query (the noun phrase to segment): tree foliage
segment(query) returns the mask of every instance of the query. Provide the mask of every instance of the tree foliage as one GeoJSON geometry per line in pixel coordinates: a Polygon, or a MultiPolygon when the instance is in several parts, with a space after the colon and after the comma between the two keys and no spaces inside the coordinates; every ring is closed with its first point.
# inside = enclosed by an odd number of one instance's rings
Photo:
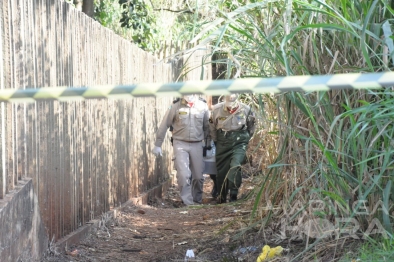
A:
{"type": "Polygon", "coordinates": [[[151,6],[143,0],[103,0],[99,1],[95,0],[95,19],[101,23],[102,25],[110,28],[125,37],[131,40],[144,50],[150,51],[154,50],[156,29],[155,28],[156,20],[151,6]]]}
{"type": "Polygon", "coordinates": [[[120,22],[121,27],[128,28],[132,28],[134,31],[133,38],[134,42],[141,46],[142,48],[146,49],[148,48],[148,44],[152,39],[156,31],[152,25],[155,24],[155,18],[152,12],[151,6],[146,4],[144,0],[119,0],[119,3],[122,7],[122,13],[121,17],[120,22]]]}

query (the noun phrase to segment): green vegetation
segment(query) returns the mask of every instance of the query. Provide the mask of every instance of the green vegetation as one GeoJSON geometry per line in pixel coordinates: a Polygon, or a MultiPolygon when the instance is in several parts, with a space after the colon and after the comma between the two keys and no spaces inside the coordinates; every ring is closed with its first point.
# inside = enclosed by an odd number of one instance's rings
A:
{"type": "Polygon", "coordinates": [[[208,4],[209,3],[214,5],[215,1],[205,1],[200,0],[194,1],[150,0],[151,1],[139,0],[95,0],[95,13],[94,18],[104,26],[109,28],[118,34],[133,42],[143,49],[150,52],[154,52],[161,48],[164,41],[189,41],[207,20],[212,19],[208,4]]]}
{"type": "MultiPolygon", "coordinates": [[[[296,203],[302,203],[299,209],[285,220],[288,225],[296,225],[306,211],[309,217],[323,217],[333,225],[339,225],[339,231],[352,225],[356,238],[379,237],[384,233],[392,239],[392,214],[393,189],[392,185],[393,153],[393,114],[394,102],[391,89],[376,91],[366,91],[292,92],[274,96],[256,97],[252,100],[261,105],[261,97],[265,102],[265,108],[259,107],[262,112],[260,138],[254,151],[264,156],[261,162],[268,161],[269,167],[261,172],[264,174],[261,186],[256,192],[251,225],[255,226],[256,220],[264,226],[271,222],[273,218],[283,217],[286,210],[293,208],[296,203]],[[284,211],[275,213],[268,211],[260,217],[256,216],[269,203],[284,211]],[[309,213],[311,200],[323,204],[321,210],[309,213]],[[372,236],[371,225],[376,229],[385,229],[372,236]],[[276,153],[269,144],[277,145],[276,153]],[[339,220],[353,222],[337,224],[339,220]],[[341,208],[329,208],[337,205],[341,208]],[[271,160],[274,153],[277,157],[271,160]]],[[[318,1],[279,1],[265,1],[233,2],[217,6],[217,18],[209,23],[193,38],[192,42],[211,46],[213,51],[227,54],[226,58],[215,61],[226,66],[226,78],[239,77],[265,77],[289,75],[302,75],[373,72],[391,70],[393,65],[393,47],[391,26],[393,13],[388,1],[318,1]]],[[[296,260],[324,240],[320,237],[294,258],[296,260]]],[[[342,231],[337,235],[343,237],[342,231]]],[[[309,218],[305,216],[303,222],[309,218]]]]}
{"type": "Polygon", "coordinates": [[[349,252],[338,262],[361,261],[359,262],[366,261],[371,262],[394,261],[394,255],[393,251],[394,247],[394,243],[393,240],[379,239],[375,240],[371,239],[370,241],[363,243],[357,251],[358,252],[349,252]]]}
{"type": "MultiPolygon", "coordinates": [[[[288,225],[296,224],[301,215],[307,211],[311,201],[321,201],[325,206],[320,210],[307,213],[312,217],[323,217],[334,225],[338,219],[356,221],[359,226],[353,234],[361,239],[367,237],[373,244],[373,239],[382,235],[381,231],[374,235],[368,230],[373,221],[378,221],[387,235],[388,241],[392,241],[393,166],[394,97],[391,89],[377,91],[352,91],[344,90],[324,92],[289,92],[278,95],[250,96],[243,97],[261,111],[259,122],[260,128],[256,135],[252,152],[260,157],[262,181],[254,196],[255,200],[250,225],[251,229],[260,223],[262,228],[272,222],[272,218],[285,217],[285,212],[297,203],[302,203],[304,210],[286,217],[288,225]],[[263,211],[268,202],[283,212],[263,211]],[[365,206],[372,207],[368,211],[365,206]]],[[[142,16],[136,15],[134,22],[128,22],[134,33],[133,38],[145,43],[146,50],[154,50],[163,39],[187,40],[194,44],[211,46],[211,60],[225,70],[221,77],[227,78],[248,77],[268,77],[290,75],[316,75],[375,72],[392,70],[394,61],[394,47],[392,31],[393,15],[393,1],[383,0],[324,0],[210,1],[196,1],[177,10],[188,10],[178,14],[171,27],[165,34],[157,26],[154,31],[155,16],[148,15],[147,27],[141,26],[137,31],[133,25],[141,20],[142,16]]],[[[123,9],[108,5],[104,8],[112,8],[116,16],[100,18],[103,24],[110,24],[122,15],[123,9]]],[[[294,260],[307,253],[325,239],[318,239],[305,248],[294,260]]],[[[367,244],[362,251],[362,261],[370,261],[367,256],[373,254],[366,251],[371,248],[367,244]]],[[[145,1],[146,12],[152,12],[158,6],[148,7],[145,1]]],[[[375,245],[374,249],[385,251],[386,246],[375,245]]],[[[117,30],[127,30],[118,26],[117,30]]]]}
{"type": "Polygon", "coordinates": [[[113,30],[119,34],[132,41],[144,50],[151,51],[155,49],[155,45],[157,45],[157,40],[155,37],[157,30],[155,17],[151,5],[142,0],[101,0],[99,1],[95,1],[95,19],[105,26],[113,30]]]}
{"type": "MultiPolygon", "coordinates": [[[[356,220],[357,226],[344,222],[343,227],[353,226],[357,237],[380,237],[383,231],[373,236],[369,230],[374,221],[378,223],[375,228],[384,228],[388,237],[392,238],[391,217],[393,153],[393,114],[394,102],[391,90],[377,91],[339,91],[300,93],[291,92],[275,96],[262,97],[266,103],[265,109],[261,108],[263,117],[261,137],[255,150],[266,156],[271,165],[264,172],[264,181],[256,193],[256,201],[252,211],[256,218],[259,211],[270,202],[284,212],[273,214],[271,210],[262,216],[261,224],[266,226],[274,218],[281,217],[297,203],[302,203],[304,210],[310,216],[323,217],[336,226],[337,221],[356,220]],[[323,204],[321,210],[309,213],[311,200],[323,204]],[[266,149],[261,151],[261,145],[267,145],[266,149]],[[278,156],[271,162],[273,154],[278,156]],[[274,144],[268,147],[267,142],[274,144]],[[335,206],[342,208],[329,208],[335,206]]],[[[302,75],[373,72],[391,70],[393,58],[391,54],[393,50],[391,26],[393,11],[386,1],[316,1],[251,1],[245,5],[222,6],[221,16],[208,24],[192,41],[201,44],[211,44],[214,52],[227,53],[227,58],[217,62],[226,63],[227,72],[226,77],[266,77],[288,75],[302,75]]],[[[305,212],[293,213],[286,220],[287,225],[296,225],[299,220],[306,222],[305,212]]],[[[318,245],[322,239],[318,239],[293,259],[298,259],[310,249],[318,245]]],[[[343,237],[342,231],[338,236],[343,237]]]]}

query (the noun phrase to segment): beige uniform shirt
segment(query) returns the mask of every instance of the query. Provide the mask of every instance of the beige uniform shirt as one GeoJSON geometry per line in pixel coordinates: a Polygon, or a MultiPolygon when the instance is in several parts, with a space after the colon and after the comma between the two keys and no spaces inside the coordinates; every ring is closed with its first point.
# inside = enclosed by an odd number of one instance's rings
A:
{"type": "Polygon", "coordinates": [[[158,129],[155,144],[155,146],[161,147],[165,137],[166,133],[171,125],[173,129],[172,135],[173,139],[189,142],[194,142],[201,141],[208,135],[209,131],[209,112],[207,104],[203,101],[197,98],[192,107],[190,107],[184,99],[180,99],[180,100],[172,104],[166,113],[158,129]]]}
{"type": "Polygon", "coordinates": [[[250,135],[252,136],[255,130],[255,118],[254,114],[249,106],[243,103],[239,103],[239,108],[232,114],[226,109],[224,101],[215,105],[212,110],[211,116],[209,121],[210,125],[210,135],[212,140],[216,142],[217,138],[216,131],[220,129],[224,131],[248,130],[250,135]]]}

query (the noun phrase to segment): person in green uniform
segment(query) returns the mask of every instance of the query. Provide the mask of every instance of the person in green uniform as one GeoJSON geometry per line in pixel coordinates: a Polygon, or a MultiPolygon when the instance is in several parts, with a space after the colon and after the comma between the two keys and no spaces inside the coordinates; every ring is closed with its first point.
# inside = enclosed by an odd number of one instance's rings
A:
{"type": "Polygon", "coordinates": [[[225,101],[217,104],[213,108],[209,121],[210,131],[210,135],[216,146],[216,166],[217,170],[216,181],[216,189],[219,194],[218,203],[226,203],[228,191],[230,191],[230,202],[236,201],[238,196],[238,190],[242,184],[241,165],[245,158],[248,144],[250,139],[253,135],[255,128],[255,116],[251,108],[247,105],[238,101],[238,95],[234,94],[225,97],[225,101]]]}

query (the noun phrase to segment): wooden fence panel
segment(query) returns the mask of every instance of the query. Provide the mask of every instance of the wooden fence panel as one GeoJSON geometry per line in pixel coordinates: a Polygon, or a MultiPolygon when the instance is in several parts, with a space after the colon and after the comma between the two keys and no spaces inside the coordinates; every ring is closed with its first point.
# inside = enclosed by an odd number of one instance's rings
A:
{"type": "MultiPolygon", "coordinates": [[[[32,177],[42,216],[50,239],[56,240],[75,230],[90,220],[138,195],[168,179],[172,171],[172,149],[168,138],[163,145],[163,158],[157,158],[151,154],[158,126],[173,97],[160,98],[142,98],[122,100],[97,100],[64,102],[48,101],[15,104],[9,103],[0,105],[0,140],[0,199],[13,189],[18,180],[25,176],[32,177]]],[[[145,82],[171,82],[177,80],[180,71],[174,68],[190,60],[196,68],[187,74],[187,79],[201,79],[201,54],[195,51],[190,58],[183,54],[176,62],[166,61],[145,52],[62,1],[56,0],[5,0],[0,2],[0,88],[37,88],[51,86],[72,86],[116,84],[129,84],[145,82]]],[[[167,56],[182,49],[181,44],[175,45],[163,44],[163,54],[167,56]]],[[[204,78],[209,79],[209,75],[205,74],[204,78]]]]}

